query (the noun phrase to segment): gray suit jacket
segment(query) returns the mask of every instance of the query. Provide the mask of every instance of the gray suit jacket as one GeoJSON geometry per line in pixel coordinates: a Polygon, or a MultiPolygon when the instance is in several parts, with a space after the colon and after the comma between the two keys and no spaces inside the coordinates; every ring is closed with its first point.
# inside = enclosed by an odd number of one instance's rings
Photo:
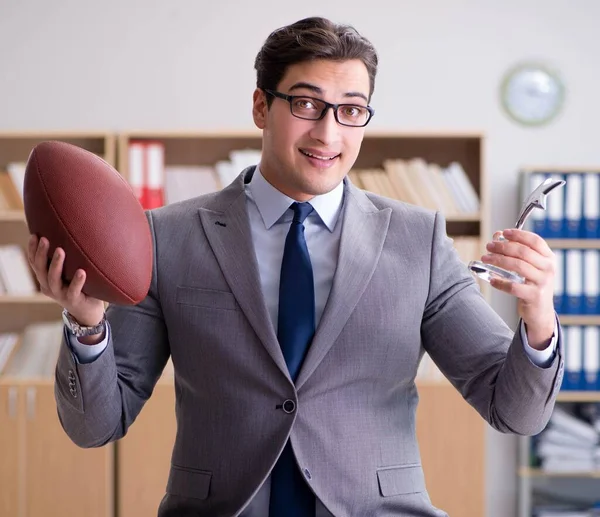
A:
{"type": "Polygon", "coordinates": [[[98,447],[123,436],[145,404],[171,353],[175,369],[177,432],[166,493],[159,510],[159,516],[238,516],[269,474],[289,436],[300,468],[317,496],[336,517],[435,516],[446,515],[432,506],[426,490],[415,431],[415,410],[419,399],[414,379],[421,356],[426,350],[465,399],[498,431],[531,434],[539,432],[548,421],[562,377],[562,340],[559,336],[557,357],[548,369],[537,368],[527,357],[518,333],[510,330],[485,301],[446,235],[441,214],[363,192],[346,181],[339,258],[330,297],[295,386],[291,380],[262,296],[247,214],[244,184],[255,169],[249,168],[222,191],[148,212],[154,243],[155,261],[150,293],[138,306],[110,306],[107,312],[112,338],[103,354],[91,364],[77,364],[66,343],[62,347],[56,371],[55,394],[62,426],[79,447],[98,447]],[[294,401],[292,413],[282,409],[285,400],[294,401]]]}

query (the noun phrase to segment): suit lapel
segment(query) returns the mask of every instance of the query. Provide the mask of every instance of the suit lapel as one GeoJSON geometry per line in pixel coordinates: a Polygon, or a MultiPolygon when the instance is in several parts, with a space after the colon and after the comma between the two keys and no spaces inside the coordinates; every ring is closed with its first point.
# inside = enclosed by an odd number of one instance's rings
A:
{"type": "Polygon", "coordinates": [[[339,254],[331,291],[320,322],[296,382],[296,388],[299,390],[316,368],[336,340],[362,295],[377,265],[388,230],[391,214],[391,208],[379,210],[364,193],[348,182],[346,185],[339,254]]]}
{"type": "Polygon", "coordinates": [[[255,252],[253,246],[250,226],[247,212],[244,179],[253,173],[253,168],[245,170],[233,183],[215,196],[212,203],[198,211],[205,233],[225,277],[242,310],[259,338],[275,362],[285,375],[289,378],[289,373],[274,330],[262,292],[255,252]]]}

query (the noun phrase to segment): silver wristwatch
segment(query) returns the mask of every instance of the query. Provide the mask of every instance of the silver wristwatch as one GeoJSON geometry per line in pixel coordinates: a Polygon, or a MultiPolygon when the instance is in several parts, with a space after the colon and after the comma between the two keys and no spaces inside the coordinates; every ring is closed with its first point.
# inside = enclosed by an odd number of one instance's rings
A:
{"type": "Polygon", "coordinates": [[[94,326],[83,326],[76,321],[71,314],[69,314],[67,310],[63,308],[62,317],[63,321],[65,325],[76,337],[80,337],[99,334],[103,333],[105,329],[106,325],[106,317],[104,313],[101,322],[94,326]]]}

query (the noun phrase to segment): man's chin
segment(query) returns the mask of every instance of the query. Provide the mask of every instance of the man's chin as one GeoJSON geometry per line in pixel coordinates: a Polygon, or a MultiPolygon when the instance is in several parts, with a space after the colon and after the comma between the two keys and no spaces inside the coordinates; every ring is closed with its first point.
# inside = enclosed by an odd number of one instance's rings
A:
{"type": "Polygon", "coordinates": [[[334,182],[329,179],[326,181],[318,181],[306,182],[301,185],[302,192],[313,197],[323,195],[328,193],[335,189],[339,185],[344,178],[334,182]]]}

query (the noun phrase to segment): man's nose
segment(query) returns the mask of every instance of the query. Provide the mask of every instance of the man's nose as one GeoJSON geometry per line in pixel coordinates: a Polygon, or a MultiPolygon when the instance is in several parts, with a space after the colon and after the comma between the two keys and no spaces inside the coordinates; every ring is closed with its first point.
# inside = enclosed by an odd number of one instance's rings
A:
{"type": "Polygon", "coordinates": [[[314,127],[310,133],[311,137],[319,141],[323,144],[328,146],[335,142],[339,139],[340,127],[335,118],[334,108],[331,107],[326,110],[324,117],[320,120],[316,121],[314,127]]]}

